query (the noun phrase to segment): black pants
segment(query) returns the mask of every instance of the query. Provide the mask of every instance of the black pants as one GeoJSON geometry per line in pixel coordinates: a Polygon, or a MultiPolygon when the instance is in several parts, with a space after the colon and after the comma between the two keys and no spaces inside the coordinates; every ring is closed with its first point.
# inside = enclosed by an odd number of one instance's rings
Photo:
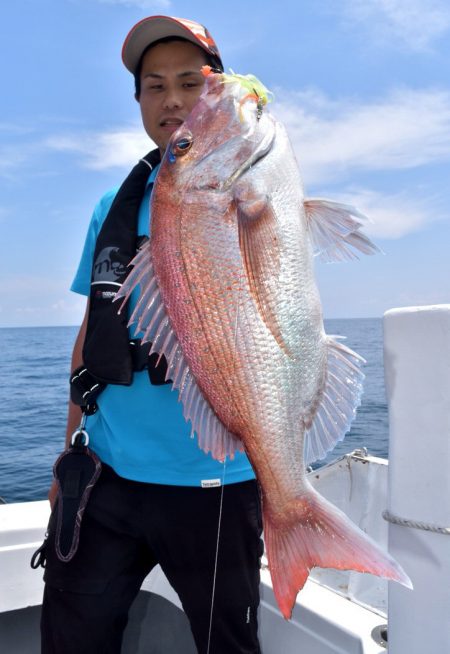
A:
{"type": "MultiPolygon", "coordinates": [[[[178,487],[134,482],[119,477],[105,465],[84,513],[78,552],[70,562],[62,563],[57,559],[54,549],[54,526],[51,520],[47,551],[47,565],[44,577],[46,583],[41,624],[42,654],[119,654],[130,607],[139,590],[143,580],[158,562],[179,596],[189,620],[199,654],[206,654],[207,650],[219,515],[221,488],[178,487]]],[[[225,486],[224,490],[210,647],[209,654],[256,654],[260,652],[257,635],[257,610],[259,603],[259,561],[261,554],[261,511],[258,489],[255,480],[225,486]]]]}

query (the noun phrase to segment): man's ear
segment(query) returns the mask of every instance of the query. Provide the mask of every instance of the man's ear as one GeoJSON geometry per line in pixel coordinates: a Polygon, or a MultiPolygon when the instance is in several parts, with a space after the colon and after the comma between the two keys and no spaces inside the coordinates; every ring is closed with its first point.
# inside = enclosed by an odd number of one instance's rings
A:
{"type": "Polygon", "coordinates": [[[139,97],[136,92],[134,95],[135,100],[139,103],[139,97]]]}

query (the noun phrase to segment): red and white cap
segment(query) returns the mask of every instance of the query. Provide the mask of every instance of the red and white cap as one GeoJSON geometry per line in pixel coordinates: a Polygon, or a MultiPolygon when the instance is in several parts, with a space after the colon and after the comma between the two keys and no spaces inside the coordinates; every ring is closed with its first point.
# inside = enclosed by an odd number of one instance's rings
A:
{"type": "Polygon", "coordinates": [[[200,47],[208,54],[216,58],[223,69],[221,58],[216,44],[206,27],[194,21],[186,19],[159,15],[145,18],[132,27],[124,42],[122,50],[122,60],[127,69],[134,74],[145,49],[154,42],[165,37],[175,36],[182,37],[200,47]]]}

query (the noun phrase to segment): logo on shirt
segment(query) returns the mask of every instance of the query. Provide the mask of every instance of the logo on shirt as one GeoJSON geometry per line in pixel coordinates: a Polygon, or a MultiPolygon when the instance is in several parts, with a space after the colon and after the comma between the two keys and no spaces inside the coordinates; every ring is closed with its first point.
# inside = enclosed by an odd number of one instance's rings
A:
{"type": "Polygon", "coordinates": [[[101,250],[96,259],[93,268],[93,282],[114,282],[126,272],[127,264],[123,262],[123,257],[118,247],[106,247],[101,250]]]}

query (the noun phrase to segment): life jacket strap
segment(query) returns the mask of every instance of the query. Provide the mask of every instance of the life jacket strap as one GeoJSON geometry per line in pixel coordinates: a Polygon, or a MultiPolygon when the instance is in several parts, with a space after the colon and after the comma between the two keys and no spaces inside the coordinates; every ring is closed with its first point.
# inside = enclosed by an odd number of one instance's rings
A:
{"type": "MultiPolygon", "coordinates": [[[[81,408],[86,415],[93,415],[97,410],[97,405],[96,401],[101,392],[106,388],[107,384],[101,381],[87,369],[84,364],[77,368],[71,373],[70,380],[70,397],[72,402],[81,408]]],[[[172,383],[172,380],[166,380],[167,367],[167,362],[166,358],[155,353],[150,354],[151,343],[149,342],[142,344],[140,339],[134,339],[129,342],[132,362],[132,368],[134,372],[139,372],[148,369],[149,380],[152,385],[162,385],[172,383]]]]}

